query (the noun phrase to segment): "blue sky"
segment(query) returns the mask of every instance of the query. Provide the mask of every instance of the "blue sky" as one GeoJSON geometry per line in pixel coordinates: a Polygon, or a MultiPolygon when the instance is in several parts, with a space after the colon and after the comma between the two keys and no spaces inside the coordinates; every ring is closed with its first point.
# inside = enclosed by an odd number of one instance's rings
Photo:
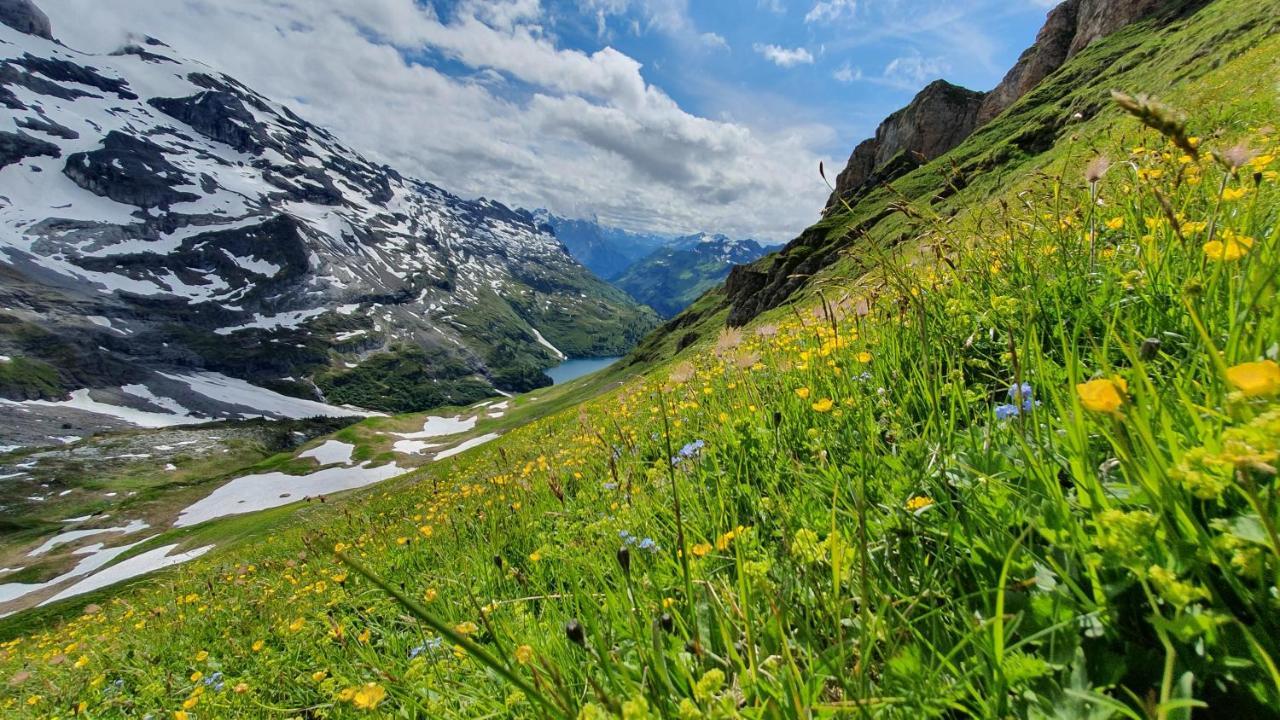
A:
{"type": "Polygon", "coordinates": [[[605,16],[605,33],[583,2],[552,2],[558,20],[554,26],[564,44],[590,51],[609,44],[644,64],[645,79],[661,87],[685,109],[696,114],[768,126],[804,123],[825,124],[835,129],[828,151],[846,156],[858,139],[870,135],[886,115],[907,103],[923,85],[939,77],[980,91],[993,87],[1034,38],[1053,2],[1029,0],[930,2],[926,0],[867,0],[827,3],[816,0],[705,0],[686,4],[686,25],[674,30],[647,12],[645,3],[626,3],[624,12],[605,16]],[[783,65],[770,57],[769,46],[782,50],[783,65]]]}
{"type": "Polygon", "coordinates": [[[133,33],[157,36],[188,57],[205,61],[328,128],[361,152],[462,195],[491,197],[518,207],[545,207],[568,217],[591,217],[634,230],[685,233],[704,230],[785,242],[815,220],[828,191],[816,172],[820,161],[838,170],[856,144],[927,82],[941,77],[975,89],[991,89],[1035,37],[1052,0],[169,0],[39,0],[64,43],[88,51],[111,51],[133,33]]]}

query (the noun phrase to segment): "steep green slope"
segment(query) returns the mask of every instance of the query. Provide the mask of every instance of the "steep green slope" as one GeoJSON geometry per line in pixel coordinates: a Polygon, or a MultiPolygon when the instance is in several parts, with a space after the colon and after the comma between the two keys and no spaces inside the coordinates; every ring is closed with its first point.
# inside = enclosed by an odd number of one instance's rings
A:
{"type": "MultiPolygon", "coordinates": [[[[23,632],[0,646],[8,716],[245,717],[646,717],[1124,718],[1269,717],[1280,704],[1280,508],[1274,500],[1280,433],[1280,140],[1275,129],[1280,46],[1268,9],[1244,0],[1218,0],[1167,34],[1125,33],[1153,70],[1116,64],[1134,90],[1161,85],[1165,99],[1188,112],[1198,151],[1184,149],[1097,98],[1097,114],[1003,176],[970,178],[987,191],[953,215],[914,202],[901,217],[865,236],[860,257],[836,256],[805,303],[774,312],[602,397],[510,432],[502,439],[346,501],[307,507],[294,525],[116,593],[49,609],[49,625],[10,624],[23,632]],[[1170,82],[1176,60],[1189,81],[1170,82]]],[[[692,322],[672,334],[710,331],[692,322]]]]}
{"type": "MultiPolygon", "coordinates": [[[[727,324],[737,326],[788,302],[809,302],[825,283],[858,274],[878,262],[878,255],[867,248],[892,245],[912,239],[937,218],[948,218],[999,196],[1011,197],[1009,187],[1042,172],[1053,172],[1064,157],[1097,148],[1114,129],[1122,113],[1108,103],[1109,92],[1114,89],[1165,95],[1195,84],[1208,72],[1280,30],[1273,7],[1264,2],[1241,8],[1200,0],[1170,0],[1160,13],[1097,41],[950,152],[888,183],[865,191],[816,223],[783,249],[731,274],[728,281],[646,339],[632,356],[640,364],[669,357],[694,341],[688,329],[699,328],[695,339],[706,341],[727,324]]],[[[1225,119],[1211,106],[1203,122],[1210,126],[1225,119]]]]}

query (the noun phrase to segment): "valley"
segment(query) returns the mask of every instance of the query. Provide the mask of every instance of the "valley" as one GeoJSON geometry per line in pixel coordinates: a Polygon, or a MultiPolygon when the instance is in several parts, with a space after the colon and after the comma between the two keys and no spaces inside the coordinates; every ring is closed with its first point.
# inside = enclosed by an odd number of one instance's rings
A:
{"type": "MultiPolygon", "coordinates": [[[[1280,696],[1280,112],[1280,14],[1251,0],[1069,0],[1046,7],[870,4],[819,1],[734,7],[731,16],[798,33],[745,44],[725,15],[683,14],[666,25],[634,8],[492,1],[425,6],[235,5],[238,20],[276,40],[331,38],[335,50],[374,46],[431,102],[454,104],[508,134],[456,149],[512,203],[456,194],[402,172],[161,39],[135,34],[116,52],[85,54],[58,41],[58,27],[30,0],[0,0],[0,101],[14,121],[0,138],[0,716],[18,718],[685,718],[1127,718],[1276,717],[1280,696]],[[772,165],[745,181],[720,171],[750,134],[807,161],[799,140],[832,136],[781,89],[819,77],[826,93],[914,92],[908,103],[839,140],[844,165],[813,168],[832,193],[781,248],[746,238],[745,224],[777,227],[747,202],[780,174],[772,165]],[[826,56],[865,60],[879,41],[928,38],[943,53],[955,35],[976,67],[973,17],[1000,24],[1022,12],[1036,21],[984,92],[933,77],[947,65],[929,55],[893,55],[881,75],[826,56]],[[748,65],[777,82],[745,103],[742,83],[672,83],[666,64],[713,70],[748,65]],[[616,228],[695,225],[668,187],[711,208],[695,222],[726,234],[643,232],[616,228]],[[733,116],[768,100],[756,125],[678,113],[695,98],[733,116]],[[647,66],[626,54],[666,32],[647,66]],[[629,77],[668,78],[667,92],[629,77]],[[561,173],[563,186],[527,189],[561,173]]],[[[369,70],[341,98],[389,97],[390,79],[369,70]]],[[[430,144],[399,159],[437,161],[474,189],[451,155],[430,144]]],[[[315,88],[309,76],[262,74],[261,80],[315,88]]],[[[189,18],[178,5],[130,15],[189,18]]]]}

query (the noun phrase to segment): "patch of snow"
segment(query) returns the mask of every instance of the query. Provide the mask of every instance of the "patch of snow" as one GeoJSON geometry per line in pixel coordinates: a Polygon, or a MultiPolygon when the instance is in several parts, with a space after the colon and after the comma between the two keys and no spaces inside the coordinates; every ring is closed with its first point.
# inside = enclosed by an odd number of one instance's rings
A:
{"type": "Polygon", "coordinates": [[[76,409],[97,414],[110,416],[137,426],[147,428],[156,428],[205,422],[208,420],[176,415],[150,412],[99,402],[91,398],[89,388],[72,391],[70,400],[64,401],[29,400],[19,402],[0,400],[0,404],[27,406],[62,407],[76,409]]]}
{"type": "Polygon", "coordinates": [[[433,459],[437,461],[448,458],[484,444],[500,437],[499,433],[489,433],[465,441],[454,447],[441,451],[435,455],[433,459]]]}
{"type": "Polygon", "coordinates": [[[208,372],[184,375],[161,373],[164,377],[186,384],[192,391],[220,402],[247,407],[272,416],[291,418],[302,418],[318,416],[339,417],[362,416],[366,417],[380,414],[355,408],[335,406],[320,402],[287,396],[251,384],[246,381],[220,374],[208,372]]]}
{"type": "Polygon", "coordinates": [[[145,521],[139,520],[133,520],[126,526],[92,529],[67,531],[56,535],[48,539],[39,547],[28,553],[27,557],[37,557],[46,553],[58,546],[69,543],[82,538],[103,534],[112,533],[127,535],[140,531],[149,527],[145,521]]]}
{"type": "Polygon", "coordinates": [[[299,454],[298,458],[313,458],[322,466],[337,464],[349,465],[352,460],[352,455],[355,449],[355,445],[335,440],[328,440],[323,444],[299,454]]]}
{"type": "Polygon", "coordinates": [[[15,600],[29,594],[53,587],[72,579],[86,575],[102,567],[123,553],[147,540],[112,548],[106,548],[100,543],[76,550],[74,554],[88,556],[66,573],[43,583],[13,583],[0,585],[0,604],[15,600]]]}
{"type": "Polygon", "coordinates": [[[393,450],[398,453],[405,454],[419,454],[428,449],[434,448],[440,446],[437,444],[433,444],[420,440],[399,440],[394,443],[393,450]]]}
{"type": "Polygon", "coordinates": [[[171,398],[157,395],[144,385],[138,384],[124,385],[121,390],[125,393],[145,400],[151,404],[169,411],[176,415],[189,417],[193,414],[177,401],[171,398]]]}
{"type": "Polygon", "coordinates": [[[319,495],[367,486],[399,475],[404,471],[394,463],[371,468],[367,462],[355,467],[337,467],[325,469],[308,475],[296,476],[278,472],[240,477],[230,481],[203,499],[184,509],[174,523],[175,527],[191,526],[212,519],[262,510],[297,502],[305,497],[319,495]]]}
{"type": "Polygon", "coordinates": [[[296,328],[309,319],[329,311],[326,307],[285,312],[271,316],[255,315],[255,319],[247,323],[235,326],[220,328],[214,331],[220,335],[229,335],[243,330],[254,329],[274,330],[284,328],[296,328]]]}
{"type": "Polygon", "coordinates": [[[567,359],[566,355],[544,338],[542,334],[535,328],[530,327],[537,342],[553,352],[558,358],[567,359]]]}
{"type": "Polygon", "coordinates": [[[434,416],[428,416],[421,431],[412,433],[393,433],[393,435],[404,439],[415,440],[452,435],[470,431],[476,426],[477,418],[468,418],[464,419],[460,416],[449,418],[434,416]]]}
{"type": "Polygon", "coordinates": [[[89,592],[161,569],[183,563],[199,557],[212,549],[214,545],[208,545],[175,555],[169,555],[178,545],[173,544],[151,550],[111,566],[61,591],[41,604],[44,605],[77,595],[89,592]]]}

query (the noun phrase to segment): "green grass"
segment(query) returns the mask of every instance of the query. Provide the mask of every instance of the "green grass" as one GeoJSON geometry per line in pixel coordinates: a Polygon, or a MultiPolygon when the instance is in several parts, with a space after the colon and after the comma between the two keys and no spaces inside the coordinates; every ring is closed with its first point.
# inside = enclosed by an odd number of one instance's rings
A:
{"type": "MultiPolygon", "coordinates": [[[[307,505],[264,530],[249,516],[246,541],[94,601],[101,611],[80,616],[71,602],[0,644],[0,675],[9,678],[0,708],[13,717],[63,714],[82,701],[89,716],[294,717],[648,717],[1107,718],[1270,717],[1280,705],[1280,518],[1275,469],[1280,456],[1280,139],[1274,128],[1280,35],[1219,58],[1215,68],[1171,94],[1201,140],[1198,160],[1110,108],[1078,140],[1062,139],[1042,172],[1008,178],[998,198],[949,217],[918,210],[907,239],[870,236],[862,247],[864,272],[821,284],[813,303],[773,312],[752,327],[685,350],[685,359],[625,379],[626,368],[515,400],[500,440],[333,503],[307,505]],[[1240,143],[1256,152],[1251,165],[1230,173],[1213,158],[1240,143]],[[1082,168],[1101,152],[1113,162],[1096,188],[1085,182],[1082,168]],[[1229,244],[1239,257],[1224,261],[1216,242],[1229,244]]],[[[1219,0],[1193,34],[1254,12],[1244,1],[1219,0]]],[[[378,418],[342,432],[376,447],[372,428],[404,428],[410,418],[378,418]]]]}

